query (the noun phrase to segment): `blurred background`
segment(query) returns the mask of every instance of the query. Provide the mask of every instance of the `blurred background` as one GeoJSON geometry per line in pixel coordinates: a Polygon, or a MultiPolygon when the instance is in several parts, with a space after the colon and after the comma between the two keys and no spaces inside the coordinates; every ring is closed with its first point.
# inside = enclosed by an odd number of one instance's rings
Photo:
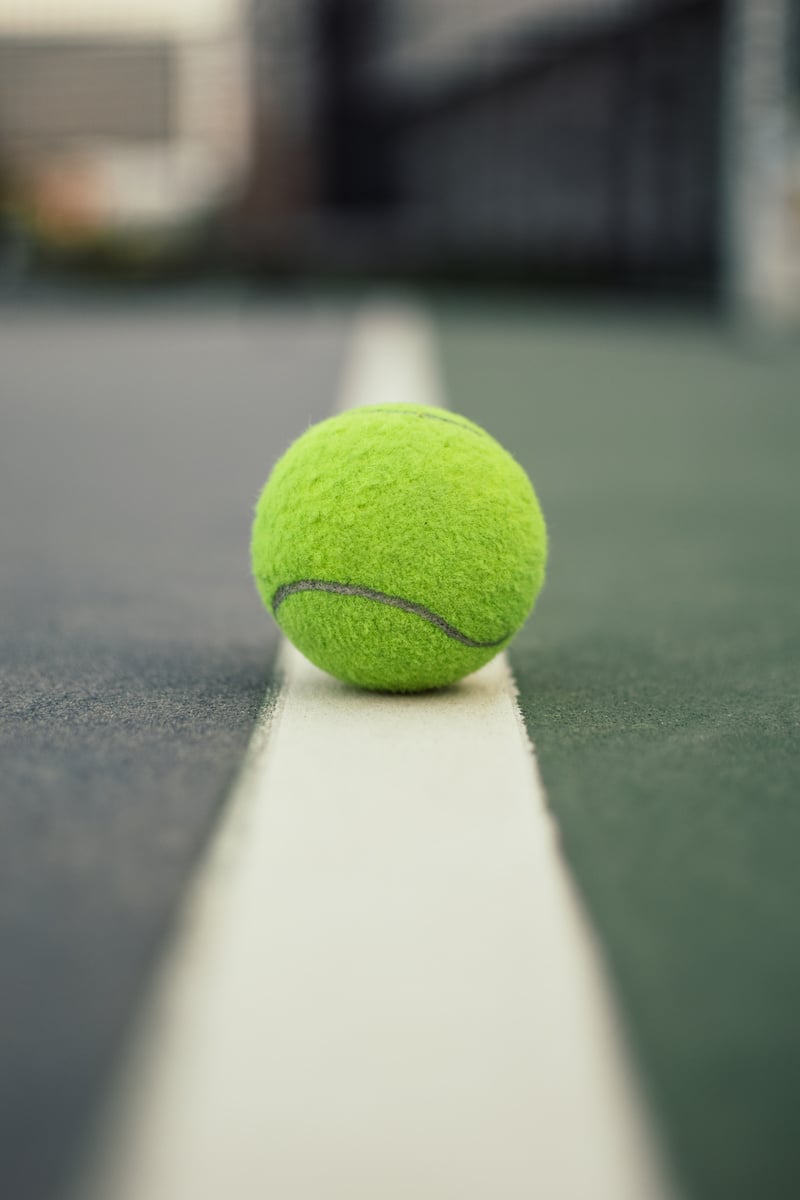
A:
{"type": "Polygon", "coordinates": [[[181,273],[488,279],[699,294],[725,304],[792,317],[800,306],[800,9],[793,0],[322,0],[0,0],[0,287],[14,288],[43,275],[72,270],[153,277],[181,273]]]}

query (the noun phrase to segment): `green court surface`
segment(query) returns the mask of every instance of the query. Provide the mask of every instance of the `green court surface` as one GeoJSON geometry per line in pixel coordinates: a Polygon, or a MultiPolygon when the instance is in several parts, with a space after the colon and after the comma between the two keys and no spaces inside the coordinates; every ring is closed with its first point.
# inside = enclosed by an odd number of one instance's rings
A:
{"type": "Polygon", "coordinates": [[[551,532],[552,550],[548,583],[535,615],[511,650],[525,716],[568,859],[602,944],[634,1049],[681,1182],[697,1200],[788,1200],[800,1192],[800,433],[800,355],[795,347],[749,350],[705,317],[562,314],[524,303],[485,307],[442,303],[437,311],[450,405],[484,425],[516,454],[535,480],[551,532]]]}

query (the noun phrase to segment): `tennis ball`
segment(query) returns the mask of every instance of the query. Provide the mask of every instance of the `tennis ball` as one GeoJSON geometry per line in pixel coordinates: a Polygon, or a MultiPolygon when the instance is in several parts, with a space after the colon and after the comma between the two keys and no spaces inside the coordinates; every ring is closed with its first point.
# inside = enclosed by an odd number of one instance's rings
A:
{"type": "Polygon", "coordinates": [[[506,646],[527,617],[543,582],[547,546],[545,525],[534,491],[523,469],[489,434],[467,419],[437,408],[397,404],[354,409],[310,427],[287,451],[274,468],[258,501],[252,535],[252,570],[263,601],[291,642],[312,662],[339,679],[377,691],[414,692],[447,685],[478,669],[506,646]]]}

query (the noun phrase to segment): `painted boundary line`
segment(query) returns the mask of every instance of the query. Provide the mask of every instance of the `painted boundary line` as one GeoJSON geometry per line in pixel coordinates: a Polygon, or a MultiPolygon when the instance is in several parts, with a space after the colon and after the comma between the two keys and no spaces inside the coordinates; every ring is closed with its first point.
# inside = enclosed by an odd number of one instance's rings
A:
{"type": "MultiPolygon", "coordinates": [[[[504,655],[448,692],[413,697],[368,695],[330,680],[284,643],[280,696],[261,716],[215,844],[198,872],[168,956],[145,1010],[103,1138],[79,1197],[117,1200],[464,1200],[666,1200],[670,1195],[616,1020],[598,953],[562,861],[504,655]]],[[[406,399],[435,403],[439,392],[429,328],[413,311],[371,309],[356,328],[343,388],[343,405],[406,399]]]]}

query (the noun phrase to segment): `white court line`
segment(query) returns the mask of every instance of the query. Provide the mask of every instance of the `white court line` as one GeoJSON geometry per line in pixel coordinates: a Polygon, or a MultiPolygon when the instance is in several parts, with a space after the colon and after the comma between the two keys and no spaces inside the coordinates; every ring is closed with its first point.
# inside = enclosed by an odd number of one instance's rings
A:
{"type": "MultiPolygon", "coordinates": [[[[123,1077],[110,1132],[93,1166],[93,1194],[102,1200],[662,1200],[671,1195],[631,1072],[596,948],[563,864],[504,655],[448,692],[409,697],[369,695],[330,680],[285,644],[279,702],[260,719],[215,845],[201,869],[123,1077]]],[[[356,334],[345,386],[345,403],[438,396],[428,329],[413,313],[369,313],[356,334]]]]}

